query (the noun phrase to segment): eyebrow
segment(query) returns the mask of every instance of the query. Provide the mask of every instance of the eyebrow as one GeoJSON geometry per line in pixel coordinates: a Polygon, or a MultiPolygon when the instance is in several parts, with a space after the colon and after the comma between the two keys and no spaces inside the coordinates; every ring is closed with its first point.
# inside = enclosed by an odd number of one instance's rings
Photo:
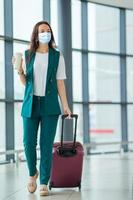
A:
{"type": "MultiPolygon", "coordinates": [[[[46,30],[43,28],[41,28],[41,30],[46,30]]],[[[50,30],[50,28],[47,28],[47,30],[50,30]]]]}
{"type": "MultiPolygon", "coordinates": [[[[44,31],[46,30],[43,28],[39,30],[44,31]]],[[[47,31],[51,31],[49,27],[47,30],[47,31]]]]}

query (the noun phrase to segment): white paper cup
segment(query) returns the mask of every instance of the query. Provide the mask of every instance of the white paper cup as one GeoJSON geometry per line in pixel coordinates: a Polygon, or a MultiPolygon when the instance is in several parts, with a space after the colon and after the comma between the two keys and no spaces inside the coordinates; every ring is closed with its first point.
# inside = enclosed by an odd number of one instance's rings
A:
{"type": "Polygon", "coordinates": [[[15,57],[14,68],[16,69],[20,68],[22,59],[22,53],[17,52],[16,54],[15,52],[15,57]]]}

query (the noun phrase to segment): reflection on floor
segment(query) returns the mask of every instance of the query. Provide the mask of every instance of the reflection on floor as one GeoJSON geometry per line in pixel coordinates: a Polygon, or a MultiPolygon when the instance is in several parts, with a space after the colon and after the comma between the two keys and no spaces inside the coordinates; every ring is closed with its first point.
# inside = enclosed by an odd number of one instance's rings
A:
{"type": "MultiPolygon", "coordinates": [[[[108,155],[95,155],[87,157],[84,157],[84,163],[82,181],[82,187],[79,193],[78,188],[62,189],[55,189],[55,188],[50,191],[50,196],[46,197],[41,197],[40,198],[38,188],[34,194],[29,194],[26,188],[27,176],[28,173],[26,163],[20,163],[18,169],[15,164],[0,165],[0,200],[39,200],[43,199],[58,200],[129,200],[133,199],[132,187],[133,179],[133,153],[129,153],[121,155],[120,154],[108,155]]],[[[38,163],[39,166],[39,160],[38,163]]]]}

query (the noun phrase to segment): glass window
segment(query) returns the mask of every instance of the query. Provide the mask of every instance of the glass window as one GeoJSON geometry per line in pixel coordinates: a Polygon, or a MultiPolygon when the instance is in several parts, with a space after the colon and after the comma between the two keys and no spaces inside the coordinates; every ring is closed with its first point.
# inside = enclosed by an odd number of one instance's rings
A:
{"type": "Polygon", "coordinates": [[[95,54],[89,54],[89,91],[90,101],[106,101],[110,102],[115,101],[120,101],[120,74],[119,57],[112,56],[108,56],[95,54]]]}
{"type": "MultiPolygon", "coordinates": [[[[83,116],[82,109],[82,105],[76,104],[74,104],[73,107],[73,112],[74,114],[78,114],[77,129],[77,138],[76,140],[82,143],[83,143],[83,116]]],[[[62,121],[61,116],[60,116],[58,121],[56,133],[55,140],[54,142],[59,142],[61,139],[61,131],[62,121]]],[[[74,132],[74,122],[73,124],[73,134],[74,132]]],[[[67,123],[68,124],[72,122],[69,121],[65,123],[67,123]]]]}
{"type": "MultiPolygon", "coordinates": [[[[132,142],[131,141],[133,142],[133,105],[128,105],[128,141],[132,142]]],[[[133,144],[129,144],[129,149],[131,150],[132,149],[133,151],[133,144]]]]}
{"type": "MultiPolygon", "coordinates": [[[[92,105],[89,110],[90,118],[90,138],[91,142],[97,143],[108,142],[116,142],[116,141],[120,142],[121,140],[121,123],[120,106],[118,105],[92,105]]],[[[92,152],[100,152],[116,150],[120,150],[120,145],[108,145],[106,146],[97,146],[94,148],[92,148],[92,152]]]]}
{"type": "Polygon", "coordinates": [[[55,42],[58,47],[58,7],[57,3],[58,5],[57,0],[51,0],[50,4],[51,2],[51,13],[50,11],[51,15],[51,27],[53,31],[55,42]]]}
{"type": "Polygon", "coordinates": [[[92,50],[102,51],[115,52],[120,52],[119,43],[119,9],[109,7],[105,6],[98,5],[90,3],[88,3],[88,39],[89,49],[92,50]]]}
{"type": "Polygon", "coordinates": [[[133,82],[133,58],[129,57],[127,57],[127,99],[129,102],[133,102],[133,92],[132,88],[133,82]]]}
{"type": "Polygon", "coordinates": [[[1,22],[0,29],[0,35],[3,35],[4,33],[4,9],[3,0],[0,0],[0,24],[1,22]]]}
{"type": "Polygon", "coordinates": [[[21,39],[28,40],[29,41],[31,36],[34,25],[39,21],[41,21],[43,17],[43,6],[42,0],[37,0],[33,2],[32,0],[22,0],[24,1],[13,0],[13,19],[14,25],[13,29],[14,35],[15,38],[19,38],[21,39]]]}
{"type": "MultiPolygon", "coordinates": [[[[5,103],[1,103],[0,101],[0,139],[1,137],[0,142],[0,151],[5,151],[5,134],[6,136],[5,127],[5,103]]],[[[0,157],[0,161],[6,160],[5,159],[5,155],[1,155],[0,157]]]]}
{"type": "Polygon", "coordinates": [[[72,81],[73,87],[72,87],[73,89],[73,101],[82,101],[82,68],[81,57],[81,53],[79,52],[73,52],[72,55],[72,79],[73,83],[72,81]]]}
{"type": "Polygon", "coordinates": [[[1,76],[0,85],[0,98],[5,98],[5,69],[4,54],[4,43],[1,39],[0,41],[0,78],[1,76]]]}
{"type": "MultiPolygon", "coordinates": [[[[14,111],[15,109],[14,116],[14,121],[15,137],[15,150],[24,149],[23,140],[23,120],[21,116],[21,113],[22,103],[18,103],[20,102],[16,103],[15,102],[14,111]]],[[[40,136],[39,132],[40,134],[40,127],[39,125],[38,133],[37,144],[37,148],[41,147],[39,145],[40,136]]],[[[24,152],[20,153],[19,156],[20,160],[24,160],[26,159],[25,154],[24,152]]],[[[40,155],[38,150],[37,153],[37,158],[40,158],[40,155]]]]}
{"type": "Polygon", "coordinates": [[[74,1],[71,1],[71,7],[72,11],[71,9],[72,15],[72,47],[75,48],[81,48],[81,2],[76,0],[72,0],[74,1]]]}
{"type": "Polygon", "coordinates": [[[20,103],[15,103],[14,108],[14,121],[15,137],[15,149],[23,149],[23,127],[21,113],[21,108],[22,104],[20,103]]]}
{"type": "Polygon", "coordinates": [[[61,116],[60,114],[58,121],[56,132],[55,138],[54,142],[60,142],[61,138],[61,131],[62,121],[61,116]]]}
{"type": "MultiPolygon", "coordinates": [[[[20,82],[20,78],[19,75],[18,75],[16,70],[14,70],[14,98],[17,99],[23,99],[24,91],[25,86],[20,82]]],[[[24,51],[27,49],[28,45],[19,43],[14,43],[14,55],[16,52],[20,52],[23,53],[23,59],[24,57],[24,51]]]]}
{"type": "Polygon", "coordinates": [[[128,55],[129,54],[133,54],[133,44],[132,46],[133,40],[133,11],[127,10],[126,13],[126,34],[127,38],[126,36],[127,42],[127,47],[126,45],[127,49],[126,47],[127,50],[128,55]]]}
{"type": "MultiPolygon", "coordinates": [[[[77,127],[77,135],[76,140],[82,143],[83,145],[83,108],[81,104],[74,104],[73,107],[73,112],[74,114],[78,114],[77,127]]],[[[75,125],[73,122],[73,130],[75,128],[74,125],[75,125]]],[[[75,120],[74,121],[75,123],[75,120]]]]}

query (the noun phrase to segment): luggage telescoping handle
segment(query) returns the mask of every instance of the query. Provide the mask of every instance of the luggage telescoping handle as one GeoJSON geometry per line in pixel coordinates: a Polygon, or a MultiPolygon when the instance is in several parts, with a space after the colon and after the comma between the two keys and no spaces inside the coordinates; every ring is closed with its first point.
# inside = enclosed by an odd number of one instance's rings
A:
{"type": "MultiPolygon", "coordinates": [[[[71,114],[71,118],[75,118],[75,123],[74,134],[73,147],[75,147],[76,139],[77,123],[78,115],[76,114],[71,114]]],[[[63,115],[62,116],[62,124],[61,137],[61,147],[63,147],[63,135],[64,125],[64,121],[66,117],[67,119],[68,115],[69,114],[65,114],[63,115]]]]}

